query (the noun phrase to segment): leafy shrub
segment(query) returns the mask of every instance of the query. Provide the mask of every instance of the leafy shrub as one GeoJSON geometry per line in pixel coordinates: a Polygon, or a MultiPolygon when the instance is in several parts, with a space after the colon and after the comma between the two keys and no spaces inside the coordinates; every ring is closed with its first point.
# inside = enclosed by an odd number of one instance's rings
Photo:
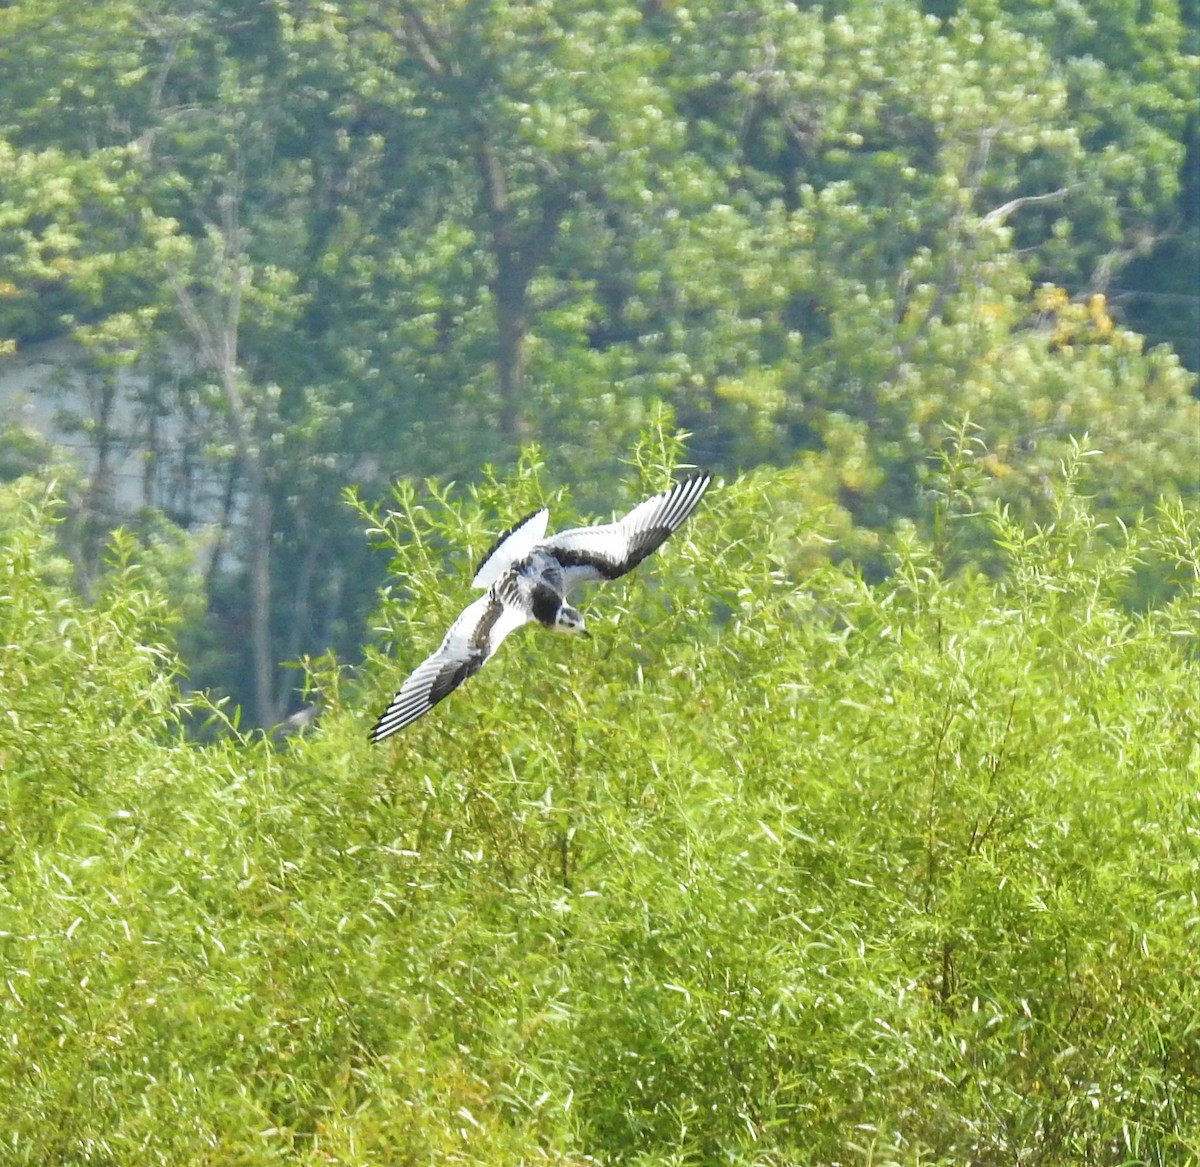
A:
{"type": "MultiPolygon", "coordinates": [[[[1200,1046],[1197,1039],[1200,736],[1196,706],[1197,515],[1174,503],[1126,531],[1103,530],[1065,477],[1043,527],[1020,527],[997,507],[948,506],[936,546],[901,531],[882,582],[796,551],[830,536],[819,517],[801,517],[768,474],[714,488],[693,521],[633,576],[584,597],[594,640],[576,643],[531,630],[511,638],[488,667],[416,725],[377,748],[364,739],[374,713],[467,601],[469,570],[497,527],[546,500],[559,526],[579,519],[528,458],[511,481],[452,495],[398,488],[396,515],[369,520],[395,556],[397,586],[379,615],[388,639],[353,683],[327,663],[312,676],[327,706],[319,728],[282,746],[235,737],[197,747],[169,732],[177,713],[155,607],[128,558],[94,606],[69,597],[30,495],[6,496],[3,718],[2,1075],[0,1126],[12,1162],[165,1163],[1178,1163],[1200,1155],[1200,1046]],[[1167,582],[1143,611],[1127,602],[1148,559],[1167,582]],[[956,550],[987,545],[986,573],[956,550]]],[[[622,507],[666,483],[675,452],[643,450],[622,507]]]]}

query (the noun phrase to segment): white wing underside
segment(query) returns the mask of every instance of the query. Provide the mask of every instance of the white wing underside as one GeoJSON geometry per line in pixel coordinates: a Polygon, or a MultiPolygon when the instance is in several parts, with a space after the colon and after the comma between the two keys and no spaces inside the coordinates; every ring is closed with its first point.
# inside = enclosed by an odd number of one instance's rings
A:
{"type": "Polygon", "coordinates": [[[518,524],[501,539],[481,564],[473,580],[473,587],[486,588],[515,563],[524,558],[544,539],[549,513],[546,508],[534,513],[518,524]]]}
{"type": "Polygon", "coordinates": [[[524,606],[514,604],[509,597],[509,589],[503,589],[504,594],[498,597],[491,591],[475,600],[466,607],[451,627],[437,650],[426,663],[445,657],[447,662],[462,660],[470,653],[480,626],[489,615],[494,615],[494,620],[481,646],[484,652],[484,661],[494,654],[502,641],[513,631],[531,618],[524,606]],[[493,605],[498,606],[499,612],[493,612],[493,605]]]}
{"type": "Polygon", "coordinates": [[[372,740],[378,741],[416,720],[482,667],[508,635],[530,619],[528,612],[510,601],[509,595],[497,596],[496,591],[510,592],[503,588],[490,590],[467,606],[454,622],[438,648],[410,674],[379,719],[371,734],[372,740]]]}
{"type": "MultiPolygon", "coordinates": [[[[628,557],[629,541],[621,522],[601,526],[578,528],[558,533],[546,542],[551,552],[578,552],[596,561],[613,564],[613,573],[628,557]]],[[[580,584],[604,580],[613,576],[592,563],[580,563],[563,567],[564,592],[568,593],[580,584]]]]}
{"type": "Polygon", "coordinates": [[[617,578],[636,566],[651,553],[690,516],[710,482],[708,476],[697,476],[678,483],[670,489],[642,502],[621,519],[609,524],[568,530],[551,536],[544,544],[563,564],[564,587],[567,591],[582,583],[617,578]]]}
{"type": "MultiPolygon", "coordinates": [[[[681,481],[665,491],[639,504],[618,522],[574,529],[545,538],[548,510],[542,509],[526,517],[499,538],[476,571],[474,586],[489,589],[460,613],[438,648],[409,675],[370,733],[376,742],[416,720],[481,668],[512,631],[535,618],[529,592],[531,580],[511,568],[532,555],[534,562],[523,567],[549,571],[556,578],[548,587],[563,594],[583,582],[615,579],[629,571],[657,549],[689,517],[710,483],[710,476],[702,474],[681,481]]],[[[545,590],[545,575],[538,583],[545,590]]]]}

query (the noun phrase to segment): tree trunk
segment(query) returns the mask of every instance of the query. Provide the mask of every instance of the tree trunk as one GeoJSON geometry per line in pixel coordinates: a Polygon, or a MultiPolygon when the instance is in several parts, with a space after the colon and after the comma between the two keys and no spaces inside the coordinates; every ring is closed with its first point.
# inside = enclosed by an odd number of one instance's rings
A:
{"type": "Polygon", "coordinates": [[[275,693],[275,669],[270,636],[272,508],[261,459],[255,453],[244,459],[249,489],[249,533],[248,566],[250,581],[250,624],[252,668],[255,699],[255,721],[266,730],[280,721],[280,712],[275,693]]]}
{"type": "Polygon", "coordinates": [[[531,215],[519,216],[512,205],[498,137],[477,106],[478,92],[472,84],[465,84],[460,61],[455,61],[453,41],[439,35],[415,3],[401,0],[402,32],[380,21],[372,22],[403,42],[461,119],[479,175],[481,187],[480,208],[487,221],[495,273],[491,286],[497,333],[496,368],[499,397],[498,425],[505,438],[515,446],[529,435],[523,411],[524,382],[529,326],[529,283],[555,237],[569,203],[564,187],[552,181],[538,193],[531,215]]]}
{"type": "Polygon", "coordinates": [[[482,183],[483,208],[490,226],[491,244],[496,274],[491,286],[497,330],[497,376],[500,398],[500,430],[514,446],[529,437],[529,427],[523,413],[527,344],[529,329],[529,284],[554,240],[570,201],[564,189],[552,186],[543,191],[537,205],[538,216],[519,229],[509,199],[502,165],[482,128],[476,132],[474,149],[482,183]]]}
{"type": "Polygon", "coordinates": [[[519,443],[523,435],[521,406],[524,372],[525,340],[528,328],[527,291],[530,270],[520,254],[503,169],[481,126],[474,135],[474,151],[481,181],[483,206],[490,228],[495,276],[491,286],[497,330],[497,377],[500,399],[499,425],[502,435],[514,445],[519,443]]]}
{"type": "Polygon", "coordinates": [[[273,514],[265,465],[254,434],[255,427],[241,391],[236,363],[223,360],[219,375],[228,410],[231,434],[245,477],[248,495],[248,532],[247,563],[249,578],[249,607],[250,649],[254,696],[254,717],[256,724],[266,730],[280,721],[275,691],[275,667],[270,634],[271,599],[271,553],[273,514]]]}
{"type": "Polygon", "coordinates": [[[499,422],[501,433],[512,444],[517,445],[525,438],[527,429],[521,410],[525,369],[525,350],[528,327],[526,282],[520,277],[514,258],[497,244],[496,248],[497,276],[493,286],[494,305],[497,330],[497,377],[500,400],[499,422]]]}
{"type": "Polygon", "coordinates": [[[271,552],[273,513],[269,494],[266,464],[259,441],[263,420],[243,396],[239,360],[239,331],[242,290],[242,248],[235,196],[228,194],[221,199],[221,222],[213,283],[219,289],[207,313],[175,271],[167,272],[181,313],[196,340],[202,356],[215,373],[226,407],[226,422],[248,490],[248,521],[249,627],[255,722],[266,730],[279,722],[279,706],[275,692],[275,666],[271,638],[271,552]]]}

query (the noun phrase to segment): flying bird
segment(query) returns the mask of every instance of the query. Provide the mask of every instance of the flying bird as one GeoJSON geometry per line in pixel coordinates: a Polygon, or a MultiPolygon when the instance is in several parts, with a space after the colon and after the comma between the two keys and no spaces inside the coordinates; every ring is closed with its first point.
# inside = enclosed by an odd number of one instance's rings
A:
{"type": "Polygon", "coordinates": [[[548,509],[536,510],[503,533],[481,561],[472,585],[487,590],[461,612],[437,650],[410,674],[370,732],[370,740],[379,741],[416,720],[481,668],[510,633],[530,620],[565,634],[587,635],[583,615],[566,600],[570,591],[581,583],[616,579],[633,569],[660,546],[691,514],[712,480],[707,473],[684,478],[669,489],[639,504],[620,520],[604,525],[571,529],[546,538],[548,509]]]}

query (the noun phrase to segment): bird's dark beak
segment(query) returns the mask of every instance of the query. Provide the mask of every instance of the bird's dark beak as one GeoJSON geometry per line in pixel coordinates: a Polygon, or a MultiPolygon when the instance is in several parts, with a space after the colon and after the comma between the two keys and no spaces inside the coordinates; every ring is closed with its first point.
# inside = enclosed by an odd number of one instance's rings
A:
{"type": "Polygon", "coordinates": [[[588,639],[592,639],[592,635],[588,630],[584,629],[580,631],[580,635],[584,638],[588,639]]]}

